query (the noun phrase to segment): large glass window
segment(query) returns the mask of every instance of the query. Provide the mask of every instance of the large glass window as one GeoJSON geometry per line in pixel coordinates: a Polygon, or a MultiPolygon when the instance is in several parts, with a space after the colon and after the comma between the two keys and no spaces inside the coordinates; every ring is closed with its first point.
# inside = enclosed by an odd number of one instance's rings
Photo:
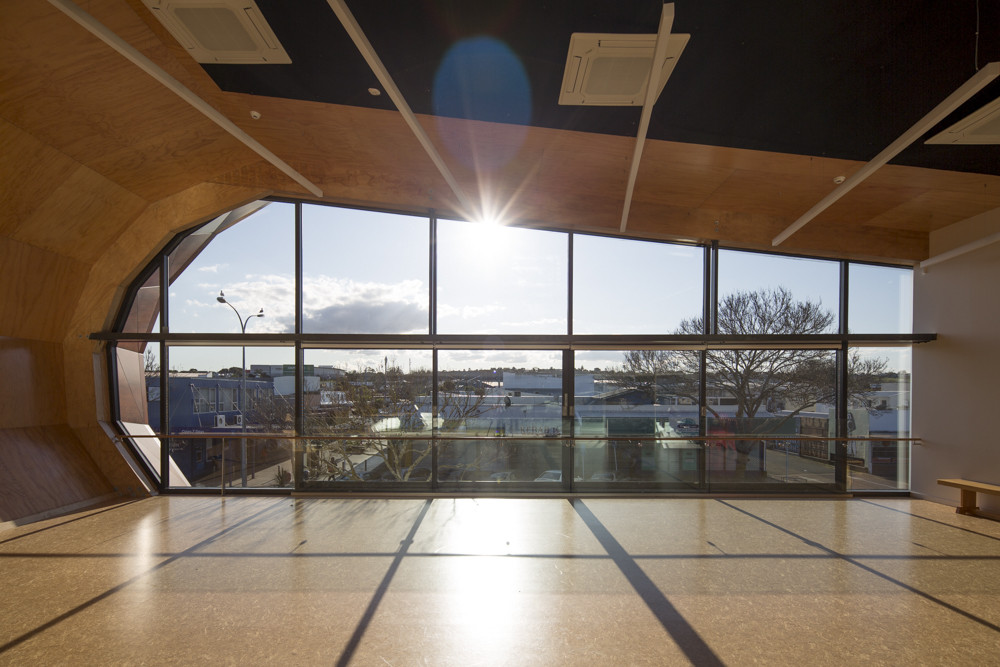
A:
{"type": "Polygon", "coordinates": [[[201,232],[186,238],[170,255],[171,273],[183,269],[170,283],[169,329],[175,333],[241,333],[245,322],[247,331],[278,333],[294,331],[294,205],[281,203],[271,203],[241,221],[232,221],[228,228],[217,222],[213,233],[201,232]],[[217,300],[221,293],[238,312],[239,317],[217,300]],[[254,317],[261,309],[265,316],[261,318],[254,317]]]}
{"type": "Polygon", "coordinates": [[[292,348],[172,346],[167,350],[171,363],[166,391],[160,389],[160,375],[148,376],[147,381],[161,399],[167,400],[168,428],[160,429],[159,410],[149,409],[149,425],[154,431],[169,434],[171,466],[169,486],[221,487],[233,488],[286,486],[291,483],[292,455],[294,440],[294,356],[292,348]]]}
{"type": "Polygon", "coordinates": [[[850,351],[848,412],[845,436],[850,488],[857,490],[887,490],[906,489],[909,485],[911,356],[909,348],[886,347],[882,348],[854,348],[850,351]]]}
{"type": "Polygon", "coordinates": [[[574,239],[573,308],[574,317],[573,330],[574,334],[653,334],[676,333],[682,330],[682,323],[701,317],[703,308],[703,277],[704,250],[696,247],[613,238],[577,235],[574,239]]]}
{"type": "Polygon", "coordinates": [[[432,430],[431,352],[427,350],[341,349],[310,349],[305,351],[303,399],[304,425],[302,476],[312,487],[326,483],[391,482],[428,482],[433,461],[428,437],[432,430]]]}
{"type": "Polygon", "coordinates": [[[534,481],[561,485],[563,481],[563,436],[568,434],[564,420],[564,399],[561,352],[546,350],[466,349],[440,351],[439,356],[438,387],[439,449],[438,482],[484,482],[505,483],[534,481]]]}
{"type": "Polygon", "coordinates": [[[849,299],[849,328],[852,333],[899,334],[912,332],[913,281],[912,270],[906,268],[879,266],[860,264],[850,264],[849,299]]]}
{"type": "Polygon", "coordinates": [[[699,490],[896,490],[908,486],[910,343],[929,338],[911,332],[909,269],[698,246],[504,227],[303,203],[255,201],[166,244],[167,251],[140,271],[111,340],[119,424],[163,488],[198,487],[229,493],[253,488],[518,491],[699,490]],[[717,303],[706,301],[717,276],[717,303]],[[169,327],[160,327],[161,311],[169,313],[169,327]],[[841,329],[842,304],[851,331],[841,329]]]}
{"type": "Polygon", "coordinates": [[[429,224],[427,218],[305,204],[303,211],[303,330],[308,333],[395,334],[428,332],[428,264],[429,224]]]}
{"type": "Polygon", "coordinates": [[[567,330],[567,311],[568,255],[567,234],[440,219],[438,223],[438,295],[437,332],[443,334],[565,334],[567,330]]]}
{"type": "Polygon", "coordinates": [[[718,333],[736,335],[763,334],[786,334],[805,335],[837,332],[839,327],[839,262],[726,250],[719,250],[718,279],[719,302],[718,333]]]}
{"type": "Polygon", "coordinates": [[[706,470],[709,484],[714,488],[735,484],[789,484],[835,488],[835,443],[829,439],[836,416],[836,353],[828,350],[788,349],[731,349],[707,351],[706,450],[706,470]]]}
{"type": "Polygon", "coordinates": [[[575,475],[581,482],[619,486],[633,483],[689,487],[699,484],[702,461],[702,443],[699,437],[700,356],[697,352],[657,349],[578,351],[577,363],[586,358],[593,370],[580,366],[575,373],[575,434],[574,463],[575,475]]]}

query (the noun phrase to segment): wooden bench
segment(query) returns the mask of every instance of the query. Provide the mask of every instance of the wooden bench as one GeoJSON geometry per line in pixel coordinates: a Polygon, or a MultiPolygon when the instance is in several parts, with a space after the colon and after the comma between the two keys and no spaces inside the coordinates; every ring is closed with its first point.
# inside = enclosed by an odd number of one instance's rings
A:
{"type": "Polygon", "coordinates": [[[991,484],[960,479],[937,479],[938,484],[960,489],[960,504],[956,512],[962,514],[978,516],[996,520],[1000,520],[1000,514],[980,511],[977,505],[977,493],[984,493],[994,495],[1000,495],[1000,485],[991,484]]]}

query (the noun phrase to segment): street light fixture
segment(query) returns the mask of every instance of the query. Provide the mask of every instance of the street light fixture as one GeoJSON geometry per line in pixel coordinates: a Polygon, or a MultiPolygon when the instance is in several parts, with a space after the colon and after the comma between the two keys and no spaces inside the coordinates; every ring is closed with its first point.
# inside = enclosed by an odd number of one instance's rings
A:
{"type": "MultiPolygon", "coordinates": [[[[241,472],[242,486],[247,487],[247,451],[245,434],[246,426],[245,412],[246,390],[246,370],[245,345],[241,345],[242,355],[240,400],[241,446],[241,472]]],[[[244,319],[233,305],[226,300],[224,293],[221,289],[216,301],[230,306],[236,314],[241,326],[241,332],[245,336],[248,320],[254,317],[264,317],[263,307],[256,314],[248,316],[244,319]]],[[[222,484],[225,484],[223,476],[222,484]]]]}

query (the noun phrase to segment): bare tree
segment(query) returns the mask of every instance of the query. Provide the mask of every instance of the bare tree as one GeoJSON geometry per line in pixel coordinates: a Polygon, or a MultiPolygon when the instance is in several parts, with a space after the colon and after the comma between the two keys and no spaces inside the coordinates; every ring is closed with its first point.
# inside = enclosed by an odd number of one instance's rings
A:
{"type": "MultiPolygon", "coordinates": [[[[710,349],[706,353],[708,391],[722,399],[735,401],[735,416],[725,417],[712,404],[704,407],[718,419],[728,421],[726,430],[738,434],[762,435],[776,432],[797,415],[818,403],[836,403],[836,358],[829,350],[788,348],[772,349],[741,349],[710,349]],[[765,419],[757,416],[762,410],[769,414],[765,419]]],[[[723,335],[789,335],[805,337],[828,332],[835,316],[818,302],[795,300],[789,289],[778,287],[755,291],[738,291],[724,297],[718,307],[718,332],[723,335]]],[[[626,352],[622,371],[624,378],[636,387],[651,387],[650,392],[661,390],[696,401],[699,394],[699,359],[697,354],[682,351],[641,350],[626,352]]],[[[887,362],[884,358],[864,358],[854,349],[848,360],[848,392],[851,402],[872,410],[871,387],[885,371],[887,362]]],[[[702,317],[683,320],[676,333],[700,335],[705,331],[702,317]]],[[[745,440],[735,443],[744,465],[752,441],[745,440]]]]}
{"type": "Polygon", "coordinates": [[[159,372],[159,363],[151,345],[147,345],[143,355],[144,363],[144,371],[145,375],[152,375],[159,372]]]}
{"type": "MultiPolygon", "coordinates": [[[[754,418],[762,408],[783,408],[783,421],[818,403],[833,403],[836,396],[836,374],[833,355],[828,350],[816,349],[731,349],[710,350],[706,353],[710,385],[736,400],[736,418],[754,418]]],[[[795,300],[789,289],[778,287],[755,291],[738,291],[724,297],[719,306],[718,329],[721,335],[784,335],[805,336],[828,333],[835,316],[819,302],[795,300]]],[[[848,361],[850,384],[847,391],[857,400],[862,401],[870,390],[871,380],[885,372],[886,359],[864,358],[854,350],[848,361]]],[[[704,332],[702,318],[692,318],[681,322],[678,333],[693,334],[704,332]]],[[[717,417],[721,416],[710,406],[706,406],[717,417]]],[[[685,361],[692,358],[681,356],[678,360],[685,361]]]]}

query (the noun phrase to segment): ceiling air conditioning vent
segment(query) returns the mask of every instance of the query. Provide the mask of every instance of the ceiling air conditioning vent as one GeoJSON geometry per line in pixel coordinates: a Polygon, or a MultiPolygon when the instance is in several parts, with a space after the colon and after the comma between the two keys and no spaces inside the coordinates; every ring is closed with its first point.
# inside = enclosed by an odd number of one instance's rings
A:
{"type": "Polygon", "coordinates": [[[1000,144],[1000,97],[974,112],[926,141],[927,144],[970,144],[975,145],[1000,144]]]}
{"type": "Polygon", "coordinates": [[[292,61],[279,42],[253,0],[142,0],[147,7],[197,62],[208,64],[288,64],[292,61]]]}
{"type": "MultiPolygon", "coordinates": [[[[656,42],[656,34],[614,34],[574,33],[571,37],[559,104],[564,105],[643,106],[656,42]]],[[[666,59],[659,65],[660,73],[657,93],[658,97],[690,37],[686,34],[671,34],[668,39],[666,59]]]]}

